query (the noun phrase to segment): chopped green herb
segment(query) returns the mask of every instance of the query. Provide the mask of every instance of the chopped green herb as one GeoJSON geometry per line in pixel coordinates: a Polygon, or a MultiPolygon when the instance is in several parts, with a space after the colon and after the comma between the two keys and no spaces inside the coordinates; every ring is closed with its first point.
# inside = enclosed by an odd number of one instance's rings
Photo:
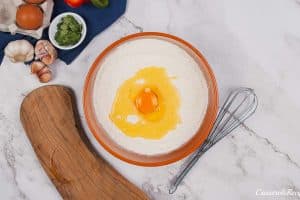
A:
{"type": "Polygon", "coordinates": [[[69,46],[74,45],[80,41],[82,34],[82,26],[73,16],[69,15],[68,15],[64,17],[63,17],[59,23],[57,25],[57,31],[55,35],[55,39],[57,43],[61,46],[69,46]]]}

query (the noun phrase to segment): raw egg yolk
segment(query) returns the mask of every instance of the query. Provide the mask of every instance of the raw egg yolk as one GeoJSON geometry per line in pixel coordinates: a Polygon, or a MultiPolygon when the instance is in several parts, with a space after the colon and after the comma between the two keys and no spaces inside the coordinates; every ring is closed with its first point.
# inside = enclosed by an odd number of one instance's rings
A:
{"type": "Polygon", "coordinates": [[[180,105],[180,99],[176,88],[171,81],[175,78],[170,78],[163,67],[150,66],[142,69],[136,72],[134,76],[124,81],[118,89],[115,97],[109,117],[112,122],[122,133],[129,137],[139,137],[147,139],[161,139],[170,131],[176,128],[177,124],[180,123],[179,109],[180,105]]]}
{"type": "Polygon", "coordinates": [[[158,105],[158,98],[156,94],[149,88],[145,88],[140,92],[136,98],[135,103],[137,108],[141,113],[146,114],[152,113],[157,109],[158,105]]]}

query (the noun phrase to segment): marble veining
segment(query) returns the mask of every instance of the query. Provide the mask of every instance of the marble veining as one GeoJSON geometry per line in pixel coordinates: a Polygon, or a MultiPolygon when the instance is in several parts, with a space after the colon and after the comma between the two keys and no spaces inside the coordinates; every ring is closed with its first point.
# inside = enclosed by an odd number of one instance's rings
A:
{"type": "MultiPolygon", "coordinates": [[[[88,137],[99,153],[127,178],[146,192],[152,199],[165,200],[238,199],[248,200],[257,199],[300,199],[300,195],[260,195],[259,191],[287,191],[300,192],[299,116],[300,108],[299,76],[300,72],[300,0],[256,0],[248,1],[230,0],[226,1],[216,0],[169,0],[163,1],[129,0],[126,13],[118,21],[95,38],[69,67],[59,60],[52,68],[55,76],[51,84],[63,84],[73,88],[77,99],[80,117],[88,137]],[[170,33],[183,38],[201,50],[214,71],[218,82],[221,102],[232,87],[245,86],[254,88],[259,98],[259,105],[256,115],[202,156],[194,168],[179,187],[175,194],[169,196],[168,189],[175,176],[187,162],[188,158],[167,166],[152,168],[146,168],[130,165],[111,156],[94,140],[86,125],[82,107],[82,92],[84,79],[92,62],[103,49],[112,42],[126,35],[145,31],[158,31],[170,33]]],[[[42,85],[29,73],[29,67],[22,64],[11,64],[6,57],[0,67],[0,199],[52,200],[61,198],[46,175],[38,161],[19,121],[19,109],[23,98],[32,90],[42,85]]]]}

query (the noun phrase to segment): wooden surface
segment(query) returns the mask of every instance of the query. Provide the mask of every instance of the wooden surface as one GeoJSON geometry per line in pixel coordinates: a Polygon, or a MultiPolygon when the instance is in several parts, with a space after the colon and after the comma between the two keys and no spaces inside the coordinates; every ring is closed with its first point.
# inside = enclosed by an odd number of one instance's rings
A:
{"type": "Polygon", "coordinates": [[[129,199],[135,200],[144,199],[148,197],[139,189],[124,178],[105,161],[96,155],[84,134],[80,125],[72,91],[66,87],[60,86],[45,86],[35,90],[26,97],[23,102],[21,108],[20,115],[23,126],[39,159],[41,164],[61,195],[65,199],[86,199],[90,200],[99,199],[103,200],[110,199],[120,199],[124,200],[129,199]]]}

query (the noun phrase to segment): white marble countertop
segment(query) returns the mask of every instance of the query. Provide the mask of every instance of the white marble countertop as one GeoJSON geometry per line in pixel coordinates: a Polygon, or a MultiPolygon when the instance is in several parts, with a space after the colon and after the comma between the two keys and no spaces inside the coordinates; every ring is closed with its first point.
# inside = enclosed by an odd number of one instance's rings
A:
{"type": "MultiPolygon", "coordinates": [[[[243,128],[238,129],[203,156],[174,195],[168,195],[169,182],[180,168],[182,161],[168,166],[153,168],[139,167],[127,164],[113,157],[94,142],[101,155],[126,177],[149,194],[154,199],[244,199],[300,199],[300,179],[300,155],[299,150],[300,132],[299,128],[300,98],[300,0],[249,0],[245,1],[235,0],[168,0],[162,1],[130,0],[126,14],[112,26],[95,38],[79,57],[69,67],[59,61],[53,67],[55,78],[50,84],[62,84],[74,88],[78,99],[80,114],[89,138],[93,138],[85,125],[81,104],[82,90],[85,76],[91,64],[102,49],[115,40],[128,34],[143,31],[158,31],[170,33],[183,38],[196,46],[205,56],[212,67],[218,80],[221,102],[230,88],[241,86],[253,87],[259,98],[259,107],[254,117],[248,120],[243,128]]],[[[9,199],[50,200],[61,199],[42,169],[21,126],[19,119],[20,104],[25,95],[42,84],[29,74],[29,69],[21,64],[11,64],[6,58],[0,68],[0,198],[4,200],[9,199]]]]}

